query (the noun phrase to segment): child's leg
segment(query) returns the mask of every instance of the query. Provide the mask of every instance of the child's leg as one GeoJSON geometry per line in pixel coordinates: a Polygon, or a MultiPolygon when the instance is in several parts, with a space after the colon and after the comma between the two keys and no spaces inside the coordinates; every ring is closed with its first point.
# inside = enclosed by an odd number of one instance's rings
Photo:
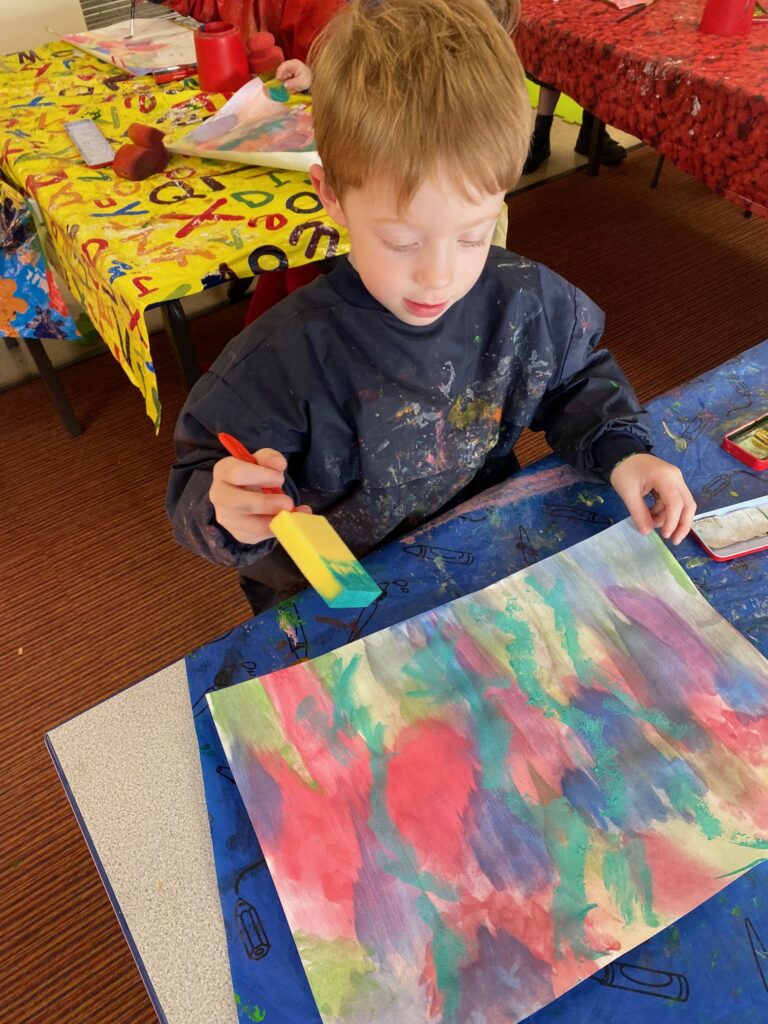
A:
{"type": "Polygon", "coordinates": [[[543,83],[540,83],[540,91],[536,117],[528,156],[523,169],[523,175],[532,173],[551,155],[550,140],[550,135],[555,109],[560,96],[559,91],[543,83]]]}
{"type": "MultiPolygon", "coordinates": [[[[604,125],[601,130],[599,142],[599,163],[610,166],[621,163],[627,157],[627,150],[608,135],[604,125]]],[[[582,123],[575,146],[575,151],[581,155],[589,155],[594,116],[589,111],[583,110],[582,123]]]]}

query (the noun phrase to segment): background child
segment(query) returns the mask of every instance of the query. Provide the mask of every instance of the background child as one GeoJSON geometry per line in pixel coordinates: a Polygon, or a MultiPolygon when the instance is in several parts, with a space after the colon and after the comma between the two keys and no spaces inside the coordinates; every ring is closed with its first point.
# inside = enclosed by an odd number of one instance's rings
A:
{"type": "MultiPolygon", "coordinates": [[[[220,20],[237,25],[248,51],[250,43],[259,31],[271,32],[286,58],[277,68],[275,75],[291,92],[308,91],[312,83],[312,72],[306,61],[311,44],[345,0],[149,0],[164,5],[179,14],[191,17],[202,23],[220,20]]],[[[331,267],[331,261],[319,261],[286,270],[278,270],[258,276],[245,319],[247,325],[297,288],[309,283],[331,267]]]]}
{"type": "Polygon", "coordinates": [[[282,49],[286,59],[277,69],[276,76],[292,91],[303,91],[310,88],[312,76],[306,60],[310,45],[344,0],[149,0],[161,4],[182,15],[191,17],[200,22],[225,21],[238,27],[248,51],[250,42],[260,30],[272,33],[278,46],[282,49]]]}
{"type": "Polygon", "coordinates": [[[517,467],[513,446],[524,426],[544,431],[553,448],[591,478],[610,479],[643,533],[656,526],[676,543],[688,532],[695,505],[678,469],[650,455],[647,417],[608,351],[594,349],[602,334],[603,316],[585,295],[542,266],[489,245],[504,195],[517,181],[528,145],[530,110],[521,67],[509,36],[482,0],[354,0],[332,23],[318,52],[314,88],[315,129],[323,166],[311,169],[313,183],[331,216],[349,231],[352,252],[327,275],[288,297],[235,338],[191,392],[176,429],[177,461],[171,472],[167,503],[177,540],[215,562],[236,567],[255,612],[300,588],[301,579],[270,533],[271,516],[300,502],[326,515],[358,556],[509,476],[517,467]],[[220,430],[237,435],[258,458],[255,466],[227,457],[216,437],[220,430]],[[284,494],[263,494],[264,487],[283,487],[284,494]],[[650,511],[643,498],[656,496],[650,511]]]}

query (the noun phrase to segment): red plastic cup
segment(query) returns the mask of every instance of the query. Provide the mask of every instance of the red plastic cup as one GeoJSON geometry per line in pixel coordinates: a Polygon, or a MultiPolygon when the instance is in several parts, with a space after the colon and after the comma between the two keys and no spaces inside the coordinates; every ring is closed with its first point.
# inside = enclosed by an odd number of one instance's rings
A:
{"type": "Polygon", "coordinates": [[[754,15],[755,0],[707,0],[700,24],[699,30],[706,33],[724,36],[732,36],[745,35],[749,32],[754,15]]]}
{"type": "Polygon", "coordinates": [[[226,22],[212,22],[201,26],[194,32],[194,39],[200,85],[202,90],[209,92],[234,92],[246,83],[250,77],[250,70],[244,44],[238,28],[226,22]]]}

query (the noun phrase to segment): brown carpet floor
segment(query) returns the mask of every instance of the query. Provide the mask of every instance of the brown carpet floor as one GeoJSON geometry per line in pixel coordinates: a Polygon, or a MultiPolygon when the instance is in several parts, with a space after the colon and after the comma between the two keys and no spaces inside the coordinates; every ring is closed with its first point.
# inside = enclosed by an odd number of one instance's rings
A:
{"type": "MultiPolygon", "coordinates": [[[[85,429],[80,439],[68,439],[38,380],[0,394],[4,446],[0,632],[0,746],[3,768],[0,826],[2,885],[0,892],[0,1022],[10,1024],[152,1024],[155,1016],[43,743],[43,733],[244,620],[247,610],[231,574],[208,565],[174,545],[162,510],[172,430],[184,396],[163,338],[152,341],[164,410],[164,425],[156,438],[138,397],[113,359],[103,355],[66,368],[60,375],[85,429]]],[[[580,173],[516,195],[510,201],[510,247],[548,264],[580,286],[607,310],[609,343],[644,401],[715,365],[768,336],[768,222],[742,218],[740,212],[668,166],[657,192],[648,190],[655,154],[642,150],[593,180],[580,173]]],[[[208,362],[241,325],[245,304],[197,319],[192,328],[202,360],[208,362]]],[[[542,453],[540,438],[528,437],[520,446],[526,462],[542,453]]]]}

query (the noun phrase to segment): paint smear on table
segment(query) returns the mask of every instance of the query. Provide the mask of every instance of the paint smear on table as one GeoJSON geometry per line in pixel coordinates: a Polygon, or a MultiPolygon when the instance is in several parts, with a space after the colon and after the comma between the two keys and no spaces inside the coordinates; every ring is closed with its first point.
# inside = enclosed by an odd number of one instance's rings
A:
{"type": "Polygon", "coordinates": [[[487,588],[316,659],[209,695],[210,705],[234,774],[278,889],[321,1014],[326,1024],[507,1023],[520,1020],[707,899],[768,851],[768,662],[707,604],[656,535],[642,538],[628,520],[487,588]]]}

